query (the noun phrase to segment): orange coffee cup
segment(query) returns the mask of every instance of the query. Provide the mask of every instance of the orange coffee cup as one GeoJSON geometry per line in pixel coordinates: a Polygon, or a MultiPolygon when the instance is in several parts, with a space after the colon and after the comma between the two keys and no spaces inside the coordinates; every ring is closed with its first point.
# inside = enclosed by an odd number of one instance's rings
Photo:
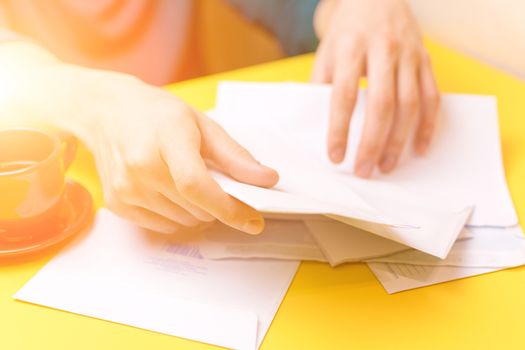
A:
{"type": "Polygon", "coordinates": [[[0,130],[0,240],[6,241],[22,239],[21,235],[43,233],[48,232],[57,220],[57,216],[60,209],[66,184],[65,174],[73,159],[76,151],[76,140],[73,136],[34,129],[23,128],[0,130]]]}

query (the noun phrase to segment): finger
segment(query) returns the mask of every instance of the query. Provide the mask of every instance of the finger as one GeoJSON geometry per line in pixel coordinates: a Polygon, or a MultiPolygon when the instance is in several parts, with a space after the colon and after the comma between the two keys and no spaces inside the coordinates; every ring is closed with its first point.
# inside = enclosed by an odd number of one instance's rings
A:
{"type": "Polygon", "coordinates": [[[199,221],[210,222],[214,221],[216,219],[214,217],[204,210],[191,203],[180,195],[176,189],[176,185],[171,178],[169,184],[165,186],[161,186],[158,192],[168,199],[175,205],[179,206],[189,213],[199,221]]]}
{"type": "Polygon", "coordinates": [[[157,214],[181,225],[189,227],[193,227],[198,225],[201,222],[187,211],[166,198],[166,197],[159,193],[143,191],[142,197],[140,202],[130,202],[129,204],[142,207],[153,213],[157,214]]]}
{"type": "Polygon", "coordinates": [[[366,118],[358,151],[355,170],[356,175],[365,178],[370,177],[378,161],[389,133],[394,115],[396,90],[395,82],[396,66],[395,53],[390,47],[385,48],[378,48],[368,54],[368,77],[369,85],[367,93],[366,118]]]}
{"type": "Polygon", "coordinates": [[[147,209],[138,206],[130,205],[126,205],[122,203],[113,203],[110,208],[114,212],[118,215],[133,222],[139,226],[148,230],[160,233],[169,234],[179,231],[180,225],[170,220],[147,209]]]}
{"type": "Polygon", "coordinates": [[[173,180],[169,172],[169,168],[165,171],[162,171],[154,174],[152,179],[156,182],[155,187],[159,193],[173,203],[173,205],[178,206],[182,208],[189,213],[199,221],[210,222],[214,221],[216,219],[214,217],[204,210],[191,203],[180,195],[176,189],[176,185],[173,180]]]}
{"type": "Polygon", "coordinates": [[[183,120],[178,123],[178,128],[170,131],[160,137],[168,138],[160,143],[165,146],[161,149],[161,154],[167,165],[174,180],[179,193],[190,202],[206,211],[224,223],[238,229],[251,234],[258,234],[264,229],[264,222],[261,215],[252,208],[225,193],[210,175],[200,153],[200,134],[193,120],[183,120]]]}
{"type": "Polygon", "coordinates": [[[191,226],[194,220],[211,222],[215,218],[205,211],[190,203],[177,193],[176,186],[165,163],[159,154],[154,155],[148,154],[147,156],[141,155],[138,159],[133,157],[127,158],[130,165],[130,172],[124,181],[119,181],[113,177],[113,182],[126,184],[123,186],[118,186],[122,195],[126,196],[122,200],[127,203],[142,206],[147,202],[150,210],[157,212],[156,208],[163,211],[165,216],[170,217],[180,212],[181,218],[191,226]],[[133,181],[134,186],[129,186],[129,180],[133,181]],[[186,218],[189,213],[194,219],[186,218]],[[138,187],[142,188],[140,190],[134,189],[138,187]],[[131,192],[128,188],[132,188],[131,192]]]}
{"type": "Polygon", "coordinates": [[[261,164],[244,148],[231,138],[222,127],[212,120],[203,115],[199,115],[199,127],[203,136],[202,151],[205,157],[213,161],[214,165],[218,166],[221,170],[235,179],[242,182],[262,187],[273,187],[278,181],[278,174],[275,170],[261,164]]]}
{"type": "Polygon", "coordinates": [[[411,129],[419,114],[419,86],[417,64],[416,60],[406,59],[400,64],[398,69],[397,90],[397,108],[394,121],[380,160],[379,167],[382,172],[389,172],[393,170],[397,164],[410,133],[411,129]]]}
{"type": "Polygon", "coordinates": [[[440,99],[440,95],[432,70],[431,64],[428,56],[426,54],[421,66],[419,75],[420,85],[421,106],[422,110],[421,117],[416,132],[414,142],[414,147],[417,154],[423,155],[427,150],[431,140],[439,114],[440,99]]]}
{"type": "Polygon", "coordinates": [[[344,159],[347,146],[349,126],[357,98],[359,86],[359,81],[363,68],[364,58],[361,53],[347,55],[339,55],[333,86],[330,111],[330,119],[328,133],[328,150],[330,159],[336,163],[341,163],[344,159]]]}
{"type": "Polygon", "coordinates": [[[332,77],[331,72],[332,72],[331,61],[330,61],[327,53],[328,51],[327,47],[327,43],[324,42],[320,44],[315,57],[315,61],[311,79],[312,83],[324,84],[328,84],[332,81],[332,77]]]}

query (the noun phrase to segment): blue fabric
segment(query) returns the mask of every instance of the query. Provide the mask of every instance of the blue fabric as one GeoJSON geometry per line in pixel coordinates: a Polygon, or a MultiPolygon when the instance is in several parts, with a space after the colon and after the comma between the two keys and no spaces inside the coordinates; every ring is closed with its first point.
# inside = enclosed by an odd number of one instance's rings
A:
{"type": "Polygon", "coordinates": [[[314,51],[318,43],[313,26],[313,18],[315,10],[319,0],[225,0],[239,10],[246,18],[264,27],[277,38],[287,55],[294,55],[314,51]]]}

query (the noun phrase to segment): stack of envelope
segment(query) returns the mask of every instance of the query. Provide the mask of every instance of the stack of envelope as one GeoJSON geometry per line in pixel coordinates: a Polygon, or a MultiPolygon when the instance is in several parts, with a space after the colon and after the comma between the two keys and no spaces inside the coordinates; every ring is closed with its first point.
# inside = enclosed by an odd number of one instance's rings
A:
{"type": "Polygon", "coordinates": [[[488,96],[444,95],[441,118],[429,154],[422,158],[413,157],[409,150],[403,155],[398,169],[390,175],[375,174],[369,181],[352,176],[353,162],[362,127],[365,92],[360,94],[352,120],[346,160],[341,165],[333,165],[326,156],[326,139],[331,90],[328,86],[287,83],[254,83],[224,82],[219,87],[216,109],[209,114],[259,160],[279,171],[281,179],[275,188],[265,189],[243,184],[218,173],[213,175],[227,192],[264,213],[267,219],[264,233],[252,237],[218,223],[202,233],[171,237],[145,232],[104,209],[100,210],[91,232],[75,241],[52,260],[13,297],[19,300],[163,333],[236,349],[255,349],[259,347],[302,260],[326,262],[334,266],[342,263],[365,261],[389,293],[405,290],[525,264],[525,242],[505,181],[500,146],[496,100],[488,96]]]}
{"type": "Polygon", "coordinates": [[[274,189],[263,189],[237,182],[218,173],[215,177],[227,192],[264,213],[269,220],[266,231],[258,237],[246,237],[226,227],[214,228],[206,233],[200,247],[202,254],[209,259],[243,258],[270,258],[326,261],[332,265],[365,260],[389,293],[525,264],[525,242],[506,183],[503,169],[499,135],[497,105],[494,97],[474,95],[443,95],[441,116],[431,148],[425,157],[415,157],[407,148],[397,170],[388,175],[377,173],[369,180],[359,179],[351,174],[363,123],[366,91],[361,91],[352,119],[346,160],[340,165],[333,165],[327,157],[326,144],[331,90],[329,86],[292,83],[266,83],[224,82],[219,85],[216,108],[208,113],[260,161],[278,170],[282,178],[274,189]]]}

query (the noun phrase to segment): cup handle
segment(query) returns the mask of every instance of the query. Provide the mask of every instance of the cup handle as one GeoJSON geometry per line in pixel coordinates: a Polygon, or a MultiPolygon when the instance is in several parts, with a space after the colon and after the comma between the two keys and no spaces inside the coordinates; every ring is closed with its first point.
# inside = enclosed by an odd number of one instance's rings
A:
{"type": "Polygon", "coordinates": [[[76,154],[78,142],[75,136],[70,133],[62,131],[59,131],[57,134],[61,141],[63,146],[63,159],[64,169],[67,170],[70,166],[74,159],[76,154]]]}

